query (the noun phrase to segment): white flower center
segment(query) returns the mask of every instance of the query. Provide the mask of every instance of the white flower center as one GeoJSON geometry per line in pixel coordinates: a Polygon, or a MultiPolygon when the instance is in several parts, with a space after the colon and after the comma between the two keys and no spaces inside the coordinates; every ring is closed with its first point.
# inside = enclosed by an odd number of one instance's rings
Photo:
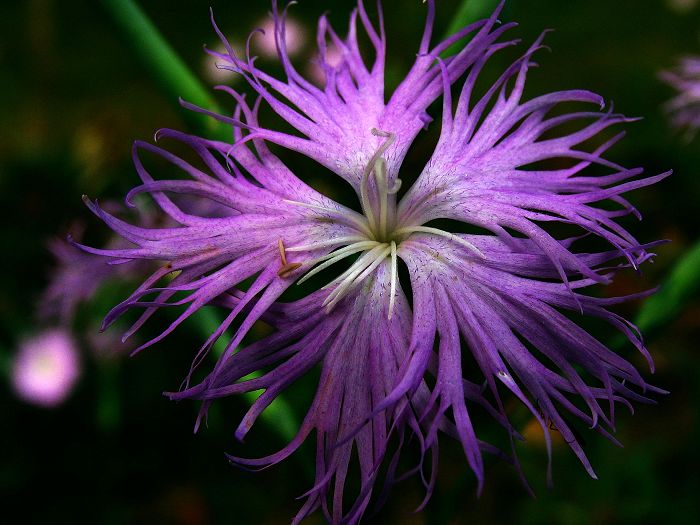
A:
{"type": "MultiPolygon", "coordinates": [[[[360,184],[360,198],[363,215],[362,219],[352,217],[324,208],[300,202],[291,202],[301,206],[334,213],[341,221],[351,223],[358,231],[358,235],[287,248],[291,252],[297,252],[317,250],[326,246],[336,246],[340,243],[348,244],[303,265],[311,268],[296,284],[301,284],[317,273],[350,256],[362,253],[346,271],[323,287],[325,289],[333,287],[323,304],[329,312],[354,288],[368,277],[388,257],[391,265],[391,279],[388,318],[392,318],[398,280],[398,263],[397,252],[400,244],[412,234],[419,232],[442,236],[460,244],[481,257],[482,253],[472,244],[458,236],[440,229],[415,224],[401,224],[397,216],[396,195],[401,186],[401,180],[397,178],[390,188],[385,159],[381,156],[393,143],[397,135],[393,133],[372,129],[372,134],[386,139],[372,156],[363,172],[360,184]]],[[[284,265],[279,276],[286,277],[299,266],[286,263],[283,246],[279,246],[284,265]]]]}

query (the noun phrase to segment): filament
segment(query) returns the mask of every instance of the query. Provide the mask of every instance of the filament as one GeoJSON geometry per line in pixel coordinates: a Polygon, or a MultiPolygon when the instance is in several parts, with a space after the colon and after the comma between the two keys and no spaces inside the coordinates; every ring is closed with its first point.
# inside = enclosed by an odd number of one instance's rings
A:
{"type": "Polygon", "coordinates": [[[397,229],[394,233],[398,234],[402,234],[418,232],[428,233],[444,237],[465,247],[483,259],[487,259],[484,253],[471,243],[454,234],[436,228],[421,226],[411,226],[397,229]]]}
{"type": "Polygon", "coordinates": [[[293,252],[314,251],[325,247],[352,242],[353,243],[361,241],[366,241],[366,238],[358,235],[356,236],[349,236],[336,238],[324,241],[321,241],[314,243],[286,248],[286,251],[293,252]]]}
{"type": "Polygon", "coordinates": [[[348,293],[352,286],[364,280],[385,258],[390,252],[390,248],[384,244],[375,248],[363,256],[350,270],[340,283],[336,289],[331,292],[322,305],[326,307],[329,313],[339,301],[348,293]]]}
{"type": "Polygon", "coordinates": [[[389,321],[392,317],[395,303],[395,298],[397,282],[398,278],[397,259],[397,248],[396,244],[393,240],[390,247],[391,251],[391,273],[390,292],[390,296],[388,313],[388,317],[389,321]]]}
{"type": "Polygon", "coordinates": [[[325,256],[319,258],[310,263],[311,267],[323,261],[323,263],[311,270],[300,279],[297,284],[301,284],[317,273],[347,257],[359,252],[375,247],[381,243],[374,241],[362,241],[350,245],[340,249],[325,256]]]}

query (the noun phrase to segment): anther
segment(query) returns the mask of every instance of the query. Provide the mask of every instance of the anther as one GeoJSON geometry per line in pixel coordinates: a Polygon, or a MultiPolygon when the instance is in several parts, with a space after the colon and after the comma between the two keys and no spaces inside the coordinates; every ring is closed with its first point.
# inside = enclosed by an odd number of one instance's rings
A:
{"type": "Polygon", "coordinates": [[[291,263],[281,268],[278,272],[278,276],[281,278],[286,278],[290,277],[293,272],[303,265],[300,263],[291,263]]]}
{"type": "Polygon", "coordinates": [[[282,239],[278,239],[278,246],[282,265],[278,271],[277,275],[281,278],[286,278],[290,276],[295,270],[303,265],[300,263],[289,263],[286,258],[286,255],[284,245],[282,239]]]}
{"type": "Polygon", "coordinates": [[[388,188],[387,193],[392,195],[398,193],[402,185],[402,180],[397,178],[394,183],[394,185],[390,188],[388,188]]]}

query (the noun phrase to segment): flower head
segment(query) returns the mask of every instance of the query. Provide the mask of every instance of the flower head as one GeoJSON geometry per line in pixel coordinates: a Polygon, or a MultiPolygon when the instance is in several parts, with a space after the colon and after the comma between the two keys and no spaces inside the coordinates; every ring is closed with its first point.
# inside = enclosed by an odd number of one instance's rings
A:
{"type": "Polygon", "coordinates": [[[572,321],[567,310],[600,318],[622,332],[652,362],[635,327],[607,308],[625,299],[599,299],[582,293],[586,287],[611,281],[616,269],[638,266],[652,256],[615,218],[637,212],[622,195],[656,182],[668,174],[640,179],[641,168],[627,169],[604,157],[621,134],[604,139],[607,128],[630,120],[603,108],[603,99],[585,90],[560,91],[525,100],[522,89],[541,37],[479,97],[473,87],[491,56],[516,42],[500,39],[514,24],[500,24],[495,13],[433,46],[434,1],[427,1],[427,21],[414,64],[394,92],[386,96],[384,77],[386,39],[381,11],[375,24],[360,0],[343,39],[322,16],[318,28],[319,62],[326,80],[321,88],[309,82],[291,64],[285,46],[285,14],[272,2],[278,54],[287,78],[278,79],[257,68],[252,56],[239,57],[223,38],[226,53],[212,52],[224,67],[241,74],[258,97],[252,106],[233,88],[218,86],[237,102],[232,117],[183,104],[232,125],[232,144],[163,129],[157,136],[185,145],[199,158],[196,166],[157,146],[137,141],[133,158],[142,182],[126,198],[148,192],[177,227],[147,228],[127,224],[88,200],[89,208],[134,246],[123,250],[84,249],[116,260],[153,259],[167,262],[107,316],[106,325],[132,307],[145,310],[129,333],[135,332],[158,308],[182,306],[184,311],[163,333],[143,346],[159,342],[204,304],[219,304],[229,315],[197,354],[193,367],[199,365],[216,339],[235,325],[229,347],[204,380],[169,396],[203,400],[202,416],[215,398],[263,389],[238,426],[236,436],[242,440],[261,413],[283,390],[317,366],[321,370],[316,394],[296,437],[282,450],[263,459],[230,458],[235,464],[262,469],[291,455],[312,432],[317,435],[316,478],[294,523],[320,507],[331,523],[357,523],[370,502],[380,471],[389,486],[400,477],[397,460],[406,443],[416,443],[421,457],[418,467],[430,496],[435,480],[439,434],[458,438],[481,488],[484,477],[483,452],[503,454],[480,439],[471,419],[476,408],[491,414],[513,440],[520,438],[501,400],[507,392],[521,401],[539,422],[548,441],[554,424],[591,475],[595,475],[571,427],[570,414],[611,439],[616,403],[649,402],[647,394],[656,392],[629,363],[572,321]],[[307,185],[267,148],[269,142],[310,157],[345,181],[357,194],[357,211],[343,206],[307,185]],[[402,187],[403,162],[409,147],[431,120],[427,108],[442,96],[441,135],[431,157],[410,188],[402,187]],[[230,213],[212,217],[186,212],[173,200],[183,193],[226,206],[230,213]],[[558,223],[600,239],[609,247],[596,251],[577,249],[582,238],[554,236],[551,226],[558,223]],[[145,152],[165,159],[180,174],[169,180],[154,180],[141,158],[145,152]],[[283,302],[282,295],[293,283],[317,280],[335,270],[336,274],[303,299],[283,302]],[[262,126],[256,115],[264,103],[297,131],[290,133],[262,126]],[[261,340],[240,346],[257,320],[268,322],[275,332],[261,340]],[[360,474],[359,490],[348,500],[345,480],[354,461],[360,474]],[[372,44],[373,60],[367,64],[358,41],[360,25],[372,44]],[[469,382],[463,369],[469,354],[483,379],[469,382]],[[341,60],[330,65],[325,59],[329,43],[341,52],[341,60]],[[561,104],[593,105],[586,111],[561,111],[561,104]],[[454,43],[469,40],[456,55],[442,56],[454,43]],[[433,467],[428,473],[422,464],[430,452],[433,467]],[[408,281],[398,278],[401,267],[407,268],[408,281]]]}
{"type": "Polygon", "coordinates": [[[665,71],[660,74],[662,80],[672,87],[677,93],[671,100],[666,103],[664,108],[668,114],[674,128],[681,130],[686,130],[688,138],[692,138],[700,127],[700,57],[689,57],[681,58],[676,68],[669,71],[665,71]]]}
{"type": "Polygon", "coordinates": [[[45,407],[53,407],[63,403],[72,390],[80,374],[80,361],[77,347],[71,335],[66,331],[59,329],[50,329],[22,342],[13,362],[11,379],[16,394],[22,399],[29,403],[45,407]]]}

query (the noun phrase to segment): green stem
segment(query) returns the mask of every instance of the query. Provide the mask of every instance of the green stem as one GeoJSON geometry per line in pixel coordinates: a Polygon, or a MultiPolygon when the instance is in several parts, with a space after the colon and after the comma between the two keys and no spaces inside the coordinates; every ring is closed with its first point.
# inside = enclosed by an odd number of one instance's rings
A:
{"type": "Polygon", "coordinates": [[[119,380],[120,362],[106,359],[99,362],[97,371],[99,378],[97,398],[97,412],[96,416],[98,427],[103,431],[107,432],[112,431],[119,427],[122,413],[121,406],[119,380]]]}
{"type": "MultiPolygon", "coordinates": [[[[199,106],[218,113],[223,112],[206,89],[178,55],[135,1],[131,0],[102,0],[102,4],[115,22],[144,65],[154,76],[166,93],[176,100],[180,98],[199,106]]],[[[296,433],[298,426],[287,403],[279,396],[261,415],[261,420],[268,424],[285,439],[291,440],[296,433]]],[[[186,112],[192,124],[199,131],[214,135],[221,140],[230,142],[232,135],[229,127],[204,115],[193,112],[186,112]]],[[[205,308],[200,311],[197,317],[199,330],[203,336],[207,337],[217,329],[221,321],[213,311],[205,308]]],[[[224,336],[215,343],[213,350],[216,355],[221,355],[228,342],[224,336]]],[[[260,391],[247,393],[246,397],[249,403],[253,403],[260,395],[260,391]]]]}
{"type": "Polygon", "coordinates": [[[651,333],[670,322],[681,313],[682,309],[689,300],[695,296],[700,287],[700,241],[688,250],[672,269],[669,276],[659,289],[657,293],[648,299],[641,308],[636,321],[637,326],[644,332],[651,333]]]}
{"type": "MultiPolygon", "coordinates": [[[[114,21],[127,41],[143,64],[159,83],[164,91],[175,101],[181,98],[196,105],[219,113],[223,112],[208,90],[201,83],[171,46],[136,2],[132,0],[102,0],[103,6],[114,21]]],[[[215,136],[230,143],[232,134],[229,127],[205,115],[189,111],[186,111],[186,117],[197,130],[215,136]]]]}
{"type": "MultiPolygon", "coordinates": [[[[445,38],[450,36],[471,23],[488,16],[495,8],[497,4],[497,0],[463,0],[452,19],[445,33],[445,38]]],[[[449,56],[461,50],[463,44],[457,41],[443,53],[443,56],[449,56]]]]}
{"type": "Polygon", "coordinates": [[[9,377],[12,366],[12,356],[9,351],[4,348],[5,347],[0,347],[0,375],[7,377],[9,377]]]}
{"type": "MultiPolygon", "coordinates": [[[[283,438],[288,441],[294,438],[299,427],[291,408],[283,397],[279,396],[260,414],[260,419],[283,438]]],[[[195,317],[199,330],[203,336],[208,337],[221,325],[221,319],[212,308],[202,308],[195,317]]],[[[217,357],[221,356],[230,341],[225,335],[217,340],[212,349],[213,354],[217,357]]],[[[249,404],[253,404],[264,391],[260,390],[243,394],[249,404]]],[[[253,379],[260,376],[260,373],[256,372],[246,376],[243,380],[253,379]]]]}
{"type": "MultiPolygon", "coordinates": [[[[700,287],[700,241],[687,251],[671,270],[669,275],[657,292],[646,300],[639,310],[634,322],[647,340],[654,336],[660,329],[675,319],[682,311],[687,302],[695,296],[700,287]]],[[[629,343],[626,337],[618,333],[610,342],[610,347],[614,349],[620,349],[629,343]]]]}

